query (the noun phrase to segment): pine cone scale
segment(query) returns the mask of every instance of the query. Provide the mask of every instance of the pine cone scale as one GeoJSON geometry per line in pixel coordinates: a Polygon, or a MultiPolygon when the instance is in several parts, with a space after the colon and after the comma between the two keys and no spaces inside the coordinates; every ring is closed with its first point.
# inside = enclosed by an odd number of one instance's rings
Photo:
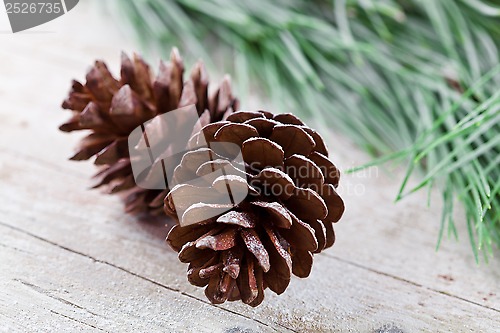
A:
{"type": "Polygon", "coordinates": [[[264,272],[268,272],[270,268],[270,259],[269,254],[266,248],[260,238],[258,233],[253,229],[244,229],[246,230],[241,230],[240,234],[247,249],[252,254],[264,271],[264,272]]]}
{"type": "Polygon", "coordinates": [[[269,139],[279,145],[283,149],[285,157],[289,157],[295,154],[299,155],[308,156],[313,150],[315,146],[315,143],[313,138],[298,126],[294,125],[276,125],[269,139]]]}
{"type": "Polygon", "coordinates": [[[252,169],[250,170],[261,169],[268,167],[282,169],[284,165],[284,151],[279,145],[268,139],[262,138],[251,138],[243,143],[242,148],[242,156],[245,161],[252,161],[251,165],[252,169]]]}
{"type": "Polygon", "coordinates": [[[292,220],[291,227],[287,230],[280,230],[283,237],[291,244],[295,244],[295,247],[299,250],[303,250],[313,252],[318,249],[318,242],[315,236],[315,230],[308,224],[300,220],[292,214],[290,213],[292,220]]]}

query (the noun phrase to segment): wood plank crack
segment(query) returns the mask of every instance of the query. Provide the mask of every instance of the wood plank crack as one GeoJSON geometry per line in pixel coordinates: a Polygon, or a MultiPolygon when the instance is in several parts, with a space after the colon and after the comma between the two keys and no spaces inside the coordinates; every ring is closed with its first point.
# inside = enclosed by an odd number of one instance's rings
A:
{"type": "Polygon", "coordinates": [[[33,255],[34,254],[27,251],[20,249],[16,247],[7,245],[2,243],[0,243],[0,247],[13,250],[17,252],[29,255],[33,255]]]}
{"type": "Polygon", "coordinates": [[[13,280],[19,282],[22,284],[43,295],[51,298],[64,304],[68,305],[77,309],[82,310],[88,313],[93,316],[96,316],[104,318],[106,318],[85,308],[79,305],[57,296],[54,296],[50,291],[38,286],[23,280],[19,279],[15,279],[13,280]]]}
{"type": "Polygon", "coordinates": [[[96,326],[87,323],[77,319],[63,314],[53,310],[50,310],[50,312],[63,317],[69,320],[76,322],[85,326],[91,327],[91,328],[99,330],[105,332],[110,333],[112,333],[96,326]]]}

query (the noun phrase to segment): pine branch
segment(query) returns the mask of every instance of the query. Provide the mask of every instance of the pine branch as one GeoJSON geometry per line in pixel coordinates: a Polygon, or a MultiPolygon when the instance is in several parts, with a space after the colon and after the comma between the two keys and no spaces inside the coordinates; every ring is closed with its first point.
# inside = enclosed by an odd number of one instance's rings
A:
{"type": "Polygon", "coordinates": [[[472,246],[477,260],[480,252],[486,256],[493,252],[493,243],[500,247],[500,171],[498,167],[500,142],[499,107],[500,76],[498,70],[500,42],[500,7],[483,0],[315,0],[265,0],[243,1],[219,0],[157,0],[125,1],[110,1],[128,20],[145,46],[168,50],[171,44],[177,44],[198,57],[208,58],[207,54],[225,54],[232,64],[238,83],[247,78],[257,79],[262,92],[269,95],[280,111],[292,109],[299,114],[324,120],[346,133],[359,145],[374,155],[406,157],[412,160],[398,198],[435,183],[442,188],[444,206],[439,243],[446,228],[452,235],[456,229],[453,221],[454,201],[458,197],[464,206],[472,246]],[[422,183],[415,188],[407,189],[407,179],[417,170],[422,172],[422,183]]]}

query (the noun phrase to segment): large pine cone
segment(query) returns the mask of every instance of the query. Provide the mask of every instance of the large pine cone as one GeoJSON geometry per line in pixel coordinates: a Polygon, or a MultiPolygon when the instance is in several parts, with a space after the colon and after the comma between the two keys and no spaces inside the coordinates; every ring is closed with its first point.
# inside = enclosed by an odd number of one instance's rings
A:
{"type": "Polygon", "coordinates": [[[96,155],[95,163],[100,169],[95,187],[106,186],[110,193],[124,192],[126,209],[130,213],[148,212],[153,213],[163,213],[163,200],[167,191],[143,189],[137,186],[133,176],[128,147],[128,137],[135,128],[156,116],[185,106],[195,104],[199,115],[207,122],[219,121],[238,108],[238,101],[232,94],[229,79],[226,77],[221,85],[209,99],[208,94],[208,78],[203,63],[199,62],[195,65],[187,82],[183,82],[184,65],[175,47],[171,53],[170,63],[161,62],[158,75],[154,77],[148,65],[137,54],[131,59],[122,53],[121,80],[115,79],[103,62],[97,61],[87,74],[85,84],[74,81],[69,95],[62,105],[64,109],[72,110],[73,115],[69,121],[59,127],[61,131],[68,132],[79,130],[90,130],[90,134],[81,141],[72,160],[86,160],[96,155]]]}
{"type": "Polygon", "coordinates": [[[209,147],[197,149],[186,153],[174,176],[178,183],[165,198],[165,211],[174,217],[182,205],[184,213],[179,217],[179,225],[174,226],[168,234],[167,241],[179,254],[180,261],[189,263],[188,280],[195,286],[206,287],[205,294],[212,303],[238,300],[255,307],[263,301],[264,289],[268,287],[277,294],[283,293],[289,284],[292,273],[299,277],[306,277],[310,274],[314,254],[333,245],[335,237],[332,223],[337,222],[343,213],[345,205],[335,190],[339,181],[339,171],[328,158],[328,151],[321,136],[292,114],[273,115],[264,111],[252,112],[236,112],[223,121],[205,126],[191,141],[193,148],[203,134],[209,147]],[[248,194],[242,203],[229,207],[212,202],[206,192],[228,188],[221,185],[222,180],[231,186],[238,184],[248,186],[248,194]],[[215,179],[204,188],[183,184],[184,180],[205,175],[223,167],[232,169],[231,176],[215,179]],[[232,142],[240,147],[245,165],[240,168],[229,162],[234,155],[212,150],[213,142],[232,142]],[[200,212],[214,211],[213,218],[194,224],[188,220],[200,212]],[[220,213],[225,207],[226,213],[220,213]]]}

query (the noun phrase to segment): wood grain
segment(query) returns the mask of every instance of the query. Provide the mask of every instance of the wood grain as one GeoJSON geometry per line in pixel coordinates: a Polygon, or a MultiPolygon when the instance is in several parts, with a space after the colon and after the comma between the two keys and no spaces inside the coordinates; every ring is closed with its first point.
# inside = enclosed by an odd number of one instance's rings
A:
{"type": "MultiPolygon", "coordinates": [[[[175,253],[163,242],[167,231],[163,221],[148,223],[123,214],[120,199],[87,190],[93,170],[91,163],[66,162],[79,135],[66,135],[57,131],[57,127],[68,115],[59,108],[73,76],[82,79],[86,69],[96,57],[105,59],[116,72],[120,49],[131,50],[130,40],[94,10],[96,0],[82,3],[69,14],[47,25],[48,34],[0,35],[0,225],[0,331],[13,332],[161,332],[284,332],[435,332],[495,332],[495,327],[500,327],[500,267],[498,259],[478,266],[474,263],[464,230],[460,230],[461,242],[445,241],[439,252],[434,251],[440,215],[439,197],[433,192],[431,209],[426,207],[426,193],[419,193],[396,205],[392,203],[397,188],[400,169],[386,173],[382,170],[373,170],[369,173],[342,177],[342,191],[347,207],[346,215],[336,227],[337,242],[333,248],[316,257],[312,275],[307,279],[293,279],[288,290],[280,297],[268,292],[263,305],[255,309],[234,302],[214,307],[206,301],[203,291],[188,284],[185,277],[186,266],[178,262],[175,253]]],[[[341,136],[331,133],[328,142],[335,160],[344,168],[364,161],[368,158],[341,136]]],[[[263,107],[256,98],[248,107],[263,107]]]]}

